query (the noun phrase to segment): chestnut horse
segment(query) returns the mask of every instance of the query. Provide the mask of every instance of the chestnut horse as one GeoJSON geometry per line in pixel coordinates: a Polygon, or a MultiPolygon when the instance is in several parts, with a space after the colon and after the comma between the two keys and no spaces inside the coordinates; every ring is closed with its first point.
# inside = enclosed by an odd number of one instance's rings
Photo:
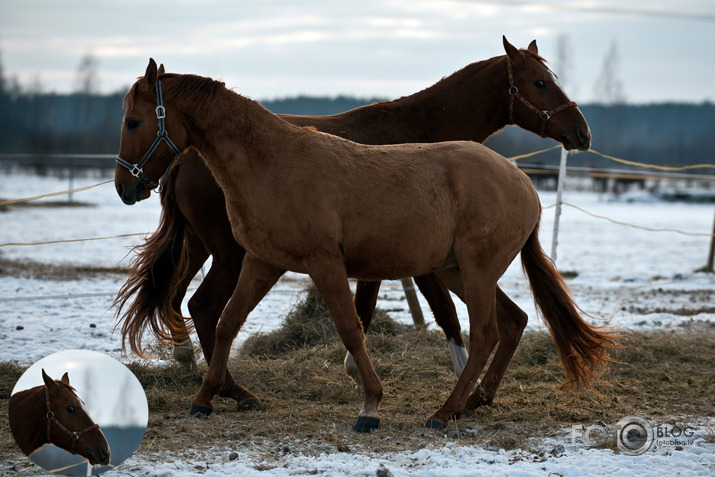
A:
{"type": "MultiPolygon", "coordinates": [[[[577,107],[570,107],[547,121],[543,119],[546,113],[554,114],[560,105],[572,105],[540,57],[534,40],[526,50],[519,51],[503,38],[506,55],[471,64],[423,91],[391,102],[377,103],[333,116],[311,117],[280,115],[285,120],[367,144],[386,144],[406,142],[434,142],[459,139],[481,142],[511,122],[562,142],[566,148],[588,149],[591,137],[588,125],[577,107]],[[519,91],[544,108],[539,116],[530,109],[531,105],[519,91]]],[[[134,352],[141,353],[141,332],[150,327],[160,339],[170,337],[165,328],[172,330],[175,343],[184,341],[188,335],[183,320],[176,316],[190,282],[210,253],[214,258],[210,270],[188,304],[205,357],[210,362],[218,319],[237,282],[245,251],[234,239],[224,207],[225,197],[202,161],[184,157],[171,170],[161,195],[162,217],[158,229],[139,249],[131,276],[117,295],[118,315],[134,296],[122,318],[124,336],[128,335],[134,352]]],[[[497,310],[500,338],[496,353],[475,398],[468,403],[470,408],[491,403],[527,322],[527,316],[497,286],[497,310]]],[[[415,277],[415,281],[431,307],[438,325],[445,331],[457,376],[467,359],[455,309],[444,283],[433,274],[415,277]]],[[[381,282],[358,281],[354,302],[364,328],[369,327],[381,282]]],[[[137,179],[125,180],[117,178],[117,190],[123,201],[129,205],[150,195],[149,185],[137,179]]],[[[242,402],[242,395],[228,371],[225,387],[219,395],[237,398],[239,409],[253,407],[255,401],[242,402]]],[[[148,175],[159,181],[168,165],[155,159],[145,167],[148,175]]],[[[359,378],[348,354],[346,366],[351,377],[359,378]]],[[[182,356],[186,348],[177,345],[175,355],[182,356]]],[[[453,290],[460,295],[461,284],[457,283],[453,290]]]]}
{"type": "Polygon", "coordinates": [[[64,374],[61,379],[56,381],[50,378],[43,369],[42,376],[45,384],[15,393],[9,399],[9,421],[12,434],[22,451],[28,456],[46,444],[52,444],[73,454],[78,454],[88,459],[91,465],[110,465],[110,450],[107,440],[98,425],[94,423],[86,411],[83,403],[77,396],[74,389],[70,384],[68,374],[64,374]]]}
{"type": "MultiPolygon", "coordinates": [[[[562,279],[538,242],[541,205],[530,179],[512,163],[479,143],[466,141],[378,146],[360,144],[309,128],[298,127],[270,113],[258,103],[225,88],[224,83],[193,75],[159,74],[154,60],[127,94],[118,161],[139,168],[155,153],[158,142],[166,141],[172,150],[201,155],[224,193],[229,220],[236,241],[246,248],[238,283],[216,326],[215,346],[203,384],[192,401],[190,414],[211,414],[212,400],[223,388],[232,343],[249,314],[287,269],[309,275],[330,311],[341,339],[354,359],[363,383],[364,402],[354,429],[368,432],[379,425],[378,408],[384,391],[366,350],[363,329],[352,300],[348,277],[372,281],[437,273],[446,283],[460,283],[470,317],[469,357],[448,400],[426,421],[429,427],[445,427],[450,419],[459,417],[491,352],[499,340],[495,297],[498,280],[519,252],[537,304],[552,333],[567,377],[566,385],[578,389],[589,384],[608,359],[607,350],[614,342],[614,334],[586,323],[562,279]],[[159,136],[153,122],[159,116],[159,136]]],[[[117,170],[117,182],[125,181],[129,171],[117,170]]],[[[166,163],[172,158],[168,150],[156,155],[166,163]]],[[[244,395],[256,397],[246,389],[244,395]]]]}

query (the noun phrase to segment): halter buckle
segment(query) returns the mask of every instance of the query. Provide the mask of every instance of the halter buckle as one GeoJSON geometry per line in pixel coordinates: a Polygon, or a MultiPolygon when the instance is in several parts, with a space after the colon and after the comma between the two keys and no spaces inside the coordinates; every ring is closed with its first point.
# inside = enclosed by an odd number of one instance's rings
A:
{"type": "Polygon", "coordinates": [[[160,105],[156,107],[156,114],[158,119],[164,119],[166,116],[166,111],[164,106],[162,105],[160,105]]]}
{"type": "Polygon", "coordinates": [[[544,110],[543,110],[539,112],[539,117],[544,121],[548,121],[550,118],[551,117],[548,111],[544,110]]]}
{"type": "Polygon", "coordinates": [[[72,440],[76,442],[79,438],[80,436],[77,431],[72,431],[70,435],[72,439],[72,440]]]}
{"type": "Polygon", "coordinates": [[[137,165],[134,165],[130,171],[130,172],[135,178],[139,178],[143,173],[143,169],[137,165]]]}

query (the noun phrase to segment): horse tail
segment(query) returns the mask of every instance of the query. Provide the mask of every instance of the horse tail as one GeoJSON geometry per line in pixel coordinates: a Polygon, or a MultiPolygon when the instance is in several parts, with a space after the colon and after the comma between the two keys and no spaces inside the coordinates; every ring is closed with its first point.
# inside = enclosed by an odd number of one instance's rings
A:
{"type": "Polygon", "coordinates": [[[185,277],[189,266],[188,249],[184,245],[184,234],[186,226],[186,220],[173,197],[173,182],[180,165],[174,164],[161,195],[162,212],[157,230],[142,243],[134,248],[135,255],[130,264],[129,277],[123,285],[114,301],[113,306],[119,306],[115,315],[118,319],[115,329],[121,324],[122,340],[122,351],[126,352],[127,340],[132,352],[143,357],[142,336],[147,329],[161,341],[174,342],[174,334],[181,336],[188,332],[184,318],[172,305],[178,286],[185,277]]]}
{"type": "Polygon", "coordinates": [[[543,251],[538,240],[539,223],[538,222],[521,251],[522,266],[529,280],[537,307],[552,335],[567,378],[561,387],[575,391],[584,388],[593,389],[592,381],[612,360],[607,353],[610,348],[617,347],[618,333],[608,326],[597,327],[589,324],[582,317],[585,313],[574,303],[567,285],[557,270],[553,262],[543,251]]]}

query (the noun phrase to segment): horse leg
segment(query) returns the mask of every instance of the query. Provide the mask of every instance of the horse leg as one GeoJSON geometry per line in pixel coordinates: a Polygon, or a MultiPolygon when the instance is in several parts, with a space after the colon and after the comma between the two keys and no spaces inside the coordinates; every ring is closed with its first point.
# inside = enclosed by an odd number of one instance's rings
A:
{"type": "MultiPolygon", "coordinates": [[[[208,252],[187,223],[184,236],[184,247],[188,247],[188,256],[189,264],[186,271],[186,274],[176,288],[176,293],[172,301],[172,307],[177,313],[181,314],[182,304],[190,284],[209,256],[208,252]]],[[[183,370],[188,373],[197,373],[197,363],[192,342],[188,331],[184,323],[183,330],[174,330],[172,327],[172,337],[174,342],[173,351],[173,357],[180,365],[183,370]]],[[[196,323],[195,317],[193,322],[196,323]]]]}
{"type": "Polygon", "coordinates": [[[465,409],[473,410],[483,405],[491,405],[502,379],[519,343],[528,320],[528,315],[515,304],[501,289],[497,286],[496,302],[497,308],[497,322],[500,339],[495,353],[482,381],[468,399],[465,409]]]}
{"type": "Polygon", "coordinates": [[[365,345],[365,336],[353,302],[348,282],[347,274],[342,260],[324,260],[312,267],[316,272],[310,274],[319,292],[323,298],[333,318],[338,333],[347,349],[353,356],[364,385],[365,400],[353,430],[360,432],[368,432],[377,428],[379,424],[378,407],[383,395],[383,388],[369,358],[365,345]]]}
{"type": "MultiPolygon", "coordinates": [[[[189,307],[206,361],[210,365],[215,345],[216,329],[221,313],[232,294],[241,272],[241,262],[245,254],[244,250],[236,245],[236,252],[223,256],[215,256],[210,269],[203,281],[189,302],[189,307]]],[[[218,395],[222,397],[233,399],[237,402],[237,410],[262,410],[260,404],[253,395],[238,384],[227,368],[225,374],[224,384],[218,395]]]]}
{"type": "Polygon", "coordinates": [[[470,321],[469,354],[466,364],[452,392],[442,407],[433,414],[426,422],[425,427],[446,428],[448,422],[454,417],[459,417],[474,386],[475,383],[486,363],[492,350],[499,340],[499,333],[496,316],[495,295],[497,274],[488,270],[484,253],[474,257],[470,257],[469,261],[463,260],[459,261],[463,278],[466,302],[470,321]]]}
{"type": "MultiPolygon", "coordinates": [[[[192,401],[190,414],[210,414],[213,409],[212,399],[222,388],[225,382],[228,360],[232,343],[249,314],[283,274],[284,270],[277,269],[251,256],[247,255],[244,260],[238,282],[230,299],[223,312],[215,329],[215,344],[209,364],[209,368],[200,389],[192,401]]],[[[260,407],[260,402],[256,396],[249,391],[242,388],[245,395],[254,400],[256,405],[260,407]]]]}
{"type": "MultiPolygon", "coordinates": [[[[355,309],[363,327],[364,332],[366,335],[372,320],[378,297],[381,281],[368,281],[358,280],[354,300],[355,309]]],[[[356,364],[353,355],[348,350],[344,362],[346,373],[354,379],[358,388],[362,388],[363,384],[356,364]]]]}
{"type": "Polygon", "coordinates": [[[456,310],[448,289],[440,279],[434,274],[430,274],[414,277],[415,282],[423,295],[426,299],[434,315],[435,320],[437,324],[443,331],[448,341],[448,347],[452,357],[455,375],[459,377],[467,361],[468,354],[461,335],[461,328],[456,310]]]}

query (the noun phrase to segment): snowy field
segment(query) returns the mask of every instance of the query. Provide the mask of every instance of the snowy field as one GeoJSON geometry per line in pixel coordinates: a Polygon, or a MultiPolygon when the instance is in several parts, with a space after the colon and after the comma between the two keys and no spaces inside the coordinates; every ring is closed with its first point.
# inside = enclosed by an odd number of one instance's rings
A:
{"type": "MultiPolygon", "coordinates": [[[[217,449],[209,456],[168,456],[165,464],[156,465],[157,456],[136,454],[112,473],[118,475],[194,475],[198,472],[208,475],[377,475],[382,466],[393,475],[451,476],[474,475],[643,475],[656,470],[677,475],[715,475],[715,446],[702,438],[712,434],[715,412],[691,424],[696,430],[692,442],[676,450],[673,446],[655,444],[644,456],[629,456],[607,449],[592,449],[571,442],[571,429],[564,430],[563,440],[544,440],[541,452],[490,450],[437,442],[430,450],[377,456],[356,453],[313,456],[291,454],[281,457],[281,466],[259,472],[250,451],[239,451],[237,458],[229,462],[227,449],[217,449]],[[559,445],[564,447],[558,452],[549,452],[559,445]]],[[[622,329],[679,329],[690,321],[715,321],[715,275],[695,272],[706,263],[710,238],[630,228],[592,217],[566,206],[561,217],[557,264],[560,270],[576,277],[568,280],[577,304],[591,315],[607,318],[622,329]]],[[[100,278],[46,279],[40,271],[36,276],[0,276],[0,359],[28,365],[58,350],[87,349],[101,352],[122,360],[119,336],[113,333],[114,311],[110,306],[124,278],[112,273],[100,278]]],[[[74,195],[74,201],[89,204],[83,207],[43,207],[38,200],[30,207],[12,206],[0,211],[0,244],[40,242],[153,232],[161,212],[157,196],[131,207],[122,204],[110,183],[74,195]]],[[[709,235],[713,221],[713,204],[663,203],[641,192],[614,200],[609,196],[567,189],[564,200],[591,212],[624,222],[654,228],[675,229],[709,235]]],[[[132,246],[140,242],[140,236],[83,242],[0,246],[0,259],[42,264],[103,267],[128,266],[132,246]]],[[[280,281],[249,318],[237,342],[256,332],[277,328],[302,291],[304,277],[290,273],[280,281]]],[[[12,173],[0,175],[0,201],[68,189],[67,181],[12,173]]],[[[517,259],[500,281],[501,288],[530,315],[529,329],[543,329],[532,302],[528,286],[517,259]]],[[[412,321],[399,282],[384,282],[378,305],[400,321],[412,321]]],[[[550,252],[554,209],[544,210],[541,237],[543,249],[550,252]]],[[[92,177],[75,180],[75,187],[101,182],[109,177],[92,177]]],[[[469,330],[465,306],[457,300],[463,330],[469,330]]],[[[545,208],[555,202],[554,192],[540,193],[545,208]]],[[[426,303],[422,303],[429,324],[434,327],[426,303]]],[[[65,196],[48,200],[65,201],[65,196]]]]}

